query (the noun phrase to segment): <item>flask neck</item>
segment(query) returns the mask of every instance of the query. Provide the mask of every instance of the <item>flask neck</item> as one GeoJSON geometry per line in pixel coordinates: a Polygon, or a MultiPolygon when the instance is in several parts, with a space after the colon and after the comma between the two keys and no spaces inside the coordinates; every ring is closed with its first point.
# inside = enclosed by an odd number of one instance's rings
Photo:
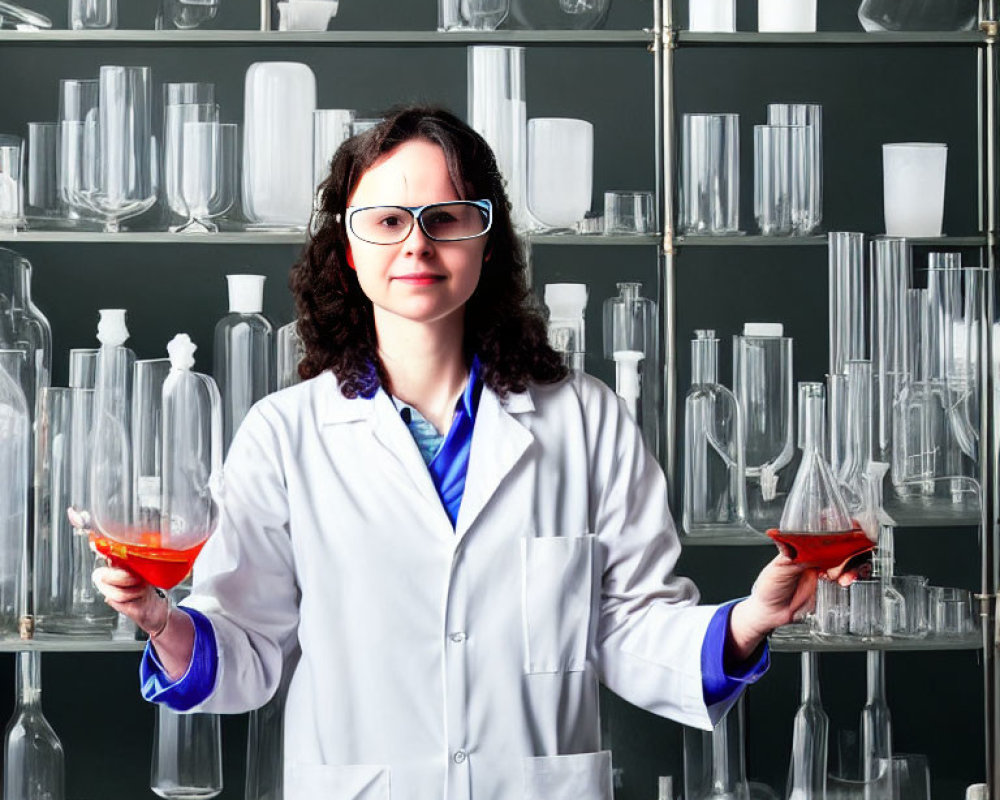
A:
{"type": "Polygon", "coordinates": [[[885,684],[884,653],[876,651],[870,651],[867,655],[867,703],[885,702],[885,684]]]}
{"type": "Polygon", "coordinates": [[[40,706],[41,696],[41,654],[33,651],[22,651],[17,654],[15,669],[15,698],[19,708],[40,706]]]}
{"type": "Polygon", "coordinates": [[[692,385],[705,384],[714,384],[718,382],[718,340],[714,335],[714,331],[697,330],[691,343],[692,363],[692,377],[691,381],[692,385]]]}
{"type": "Polygon", "coordinates": [[[818,654],[814,652],[804,652],[801,657],[802,681],[801,700],[803,704],[810,703],[819,704],[821,700],[820,693],[818,654]]]}
{"type": "Polygon", "coordinates": [[[825,401],[822,384],[816,383],[804,383],[800,385],[799,400],[799,446],[805,454],[814,452],[821,456],[825,453],[824,443],[825,437],[825,401]]]}

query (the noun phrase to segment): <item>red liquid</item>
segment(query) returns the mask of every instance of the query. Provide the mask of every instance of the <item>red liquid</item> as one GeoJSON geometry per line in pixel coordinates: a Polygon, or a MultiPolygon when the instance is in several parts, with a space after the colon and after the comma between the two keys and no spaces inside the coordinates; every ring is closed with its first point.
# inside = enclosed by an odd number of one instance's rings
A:
{"type": "Polygon", "coordinates": [[[161,534],[152,532],[139,534],[142,543],[125,544],[105,537],[99,536],[92,532],[90,536],[90,540],[99,553],[105,557],[112,566],[123,566],[138,574],[154,586],[167,590],[179,584],[190,572],[194,562],[204,545],[207,539],[189,549],[177,550],[158,547],[161,534]]]}
{"type": "Polygon", "coordinates": [[[775,529],[768,530],[767,535],[787,548],[790,556],[794,562],[825,570],[839,566],[851,558],[875,549],[875,544],[859,527],[850,531],[818,534],[785,532],[775,529]]]}

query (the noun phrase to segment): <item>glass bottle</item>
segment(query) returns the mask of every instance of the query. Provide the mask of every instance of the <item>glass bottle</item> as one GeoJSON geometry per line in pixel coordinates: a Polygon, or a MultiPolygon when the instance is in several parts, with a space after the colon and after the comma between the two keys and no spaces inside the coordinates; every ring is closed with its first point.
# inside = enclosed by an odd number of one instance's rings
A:
{"type": "Polygon", "coordinates": [[[585,315],[587,299],[587,288],[586,284],[559,283],[545,285],[544,301],[549,310],[548,335],[550,345],[561,354],[567,367],[580,372],[584,371],[586,350],[585,327],[585,315]]]}
{"type": "Polygon", "coordinates": [[[0,560],[0,631],[8,633],[20,632],[23,637],[30,636],[27,595],[28,487],[30,464],[30,415],[24,391],[16,376],[23,375],[22,366],[25,356],[22,350],[0,350],[0,416],[5,422],[0,428],[0,526],[0,546],[5,557],[0,560]]]}
{"type": "Polygon", "coordinates": [[[867,652],[867,698],[861,714],[862,754],[863,777],[866,783],[865,800],[878,800],[892,796],[892,747],[891,718],[886,696],[885,679],[885,652],[875,650],[867,652]]]}
{"type": "Polygon", "coordinates": [[[37,393],[41,387],[50,385],[52,360],[52,334],[49,322],[32,301],[30,292],[32,268],[30,262],[19,254],[6,248],[0,248],[0,348],[21,350],[25,354],[20,376],[16,376],[24,391],[30,416],[34,418],[37,393]]]}
{"type": "Polygon", "coordinates": [[[227,450],[237,429],[253,404],[268,394],[273,388],[272,366],[273,326],[262,313],[264,276],[254,275],[228,275],[229,301],[229,313],[218,322],[215,328],[214,367],[213,372],[223,400],[224,444],[227,450]]]}
{"type": "Polygon", "coordinates": [[[749,800],[750,796],[745,767],[744,701],[742,696],[710,732],[684,727],[684,797],[688,800],[749,800]]]}
{"type": "Polygon", "coordinates": [[[825,426],[825,391],[822,383],[802,382],[799,386],[799,442],[802,458],[782,514],[778,529],[768,531],[769,536],[786,547],[790,556],[798,562],[825,569],[836,566],[856,555],[873,549],[874,543],[850,516],[837,480],[824,456],[825,426]]]}
{"type": "Polygon", "coordinates": [[[297,319],[279,328],[276,335],[276,367],[277,389],[280,390],[296,384],[301,381],[298,371],[299,364],[304,356],[304,347],[298,332],[297,319]]]}
{"type": "Polygon", "coordinates": [[[743,454],[743,435],[741,411],[734,395],[718,382],[718,341],[713,330],[696,330],[692,344],[692,384],[685,401],[684,505],[683,526],[687,534],[697,534],[699,530],[724,526],[745,527],[746,507],[743,454]]]}
{"type": "Polygon", "coordinates": [[[819,682],[819,655],[814,652],[802,652],[801,657],[801,703],[794,717],[792,751],[786,796],[787,800],[826,800],[827,748],[829,729],[829,719],[822,707],[819,682]]]}
{"type": "Polygon", "coordinates": [[[15,680],[15,708],[5,732],[4,781],[3,800],[62,800],[65,796],[65,773],[63,747],[44,715],[41,706],[41,654],[36,651],[21,651],[16,655],[15,680]]]}
{"type": "Polygon", "coordinates": [[[616,363],[616,393],[623,398],[629,411],[641,428],[648,448],[655,454],[658,450],[658,417],[655,406],[656,394],[655,380],[658,358],[656,331],[656,303],[640,295],[642,283],[618,283],[619,296],[607,299],[604,304],[604,349],[606,358],[616,363]],[[643,380],[647,376],[654,376],[650,379],[643,380]]]}

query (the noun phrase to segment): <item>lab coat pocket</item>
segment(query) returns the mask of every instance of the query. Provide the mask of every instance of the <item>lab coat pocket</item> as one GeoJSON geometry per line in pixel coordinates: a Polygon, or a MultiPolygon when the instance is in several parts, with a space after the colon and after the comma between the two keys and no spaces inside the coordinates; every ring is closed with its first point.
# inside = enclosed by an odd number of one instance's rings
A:
{"type": "Polygon", "coordinates": [[[612,767],[610,750],[593,753],[526,758],[524,769],[524,800],[612,800],[612,767]]]}
{"type": "Polygon", "coordinates": [[[596,536],[588,534],[583,536],[530,537],[522,539],[522,620],[525,656],[524,670],[527,674],[583,671],[586,665],[592,610],[594,559],[596,536]]]}
{"type": "Polygon", "coordinates": [[[390,772],[388,767],[379,765],[340,765],[334,766],[292,762],[287,769],[284,793],[285,800],[381,800],[390,800],[390,772]]]}

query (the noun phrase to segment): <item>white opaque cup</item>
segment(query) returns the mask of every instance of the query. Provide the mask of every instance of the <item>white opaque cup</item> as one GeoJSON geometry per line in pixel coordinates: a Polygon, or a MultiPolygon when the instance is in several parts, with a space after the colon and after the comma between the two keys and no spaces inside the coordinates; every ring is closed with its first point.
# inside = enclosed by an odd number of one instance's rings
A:
{"type": "Polygon", "coordinates": [[[942,235],[945,186],[948,146],[940,143],[893,143],[883,145],[884,210],[887,235],[906,237],[932,237],[942,235]]]}
{"type": "MultiPolygon", "coordinates": [[[[816,32],[817,5],[816,0],[758,0],[758,32],[816,32]]],[[[692,0],[693,4],[699,0],[692,0]]]]}
{"type": "Polygon", "coordinates": [[[735,15],[735,0],[690,0],[689,9],[689,30],[697,32],[735,32],[736,28],[735,15]]]}
{"type": "Polygon", "coordinates": [[[279,31],[325,31],[331,18],[337,14],[339,4],[339,0],[298,0],[294,2],[278,2],[279,22],[279,31]]]}
{"type": "Polygon", "coordinates": [[[590,207],[593,172],[593,125],[585,120],[562,118],[536,118],[528,121],[528,209],[538,222],[549,228],[569,228],[583,218],[590,207]]]}

